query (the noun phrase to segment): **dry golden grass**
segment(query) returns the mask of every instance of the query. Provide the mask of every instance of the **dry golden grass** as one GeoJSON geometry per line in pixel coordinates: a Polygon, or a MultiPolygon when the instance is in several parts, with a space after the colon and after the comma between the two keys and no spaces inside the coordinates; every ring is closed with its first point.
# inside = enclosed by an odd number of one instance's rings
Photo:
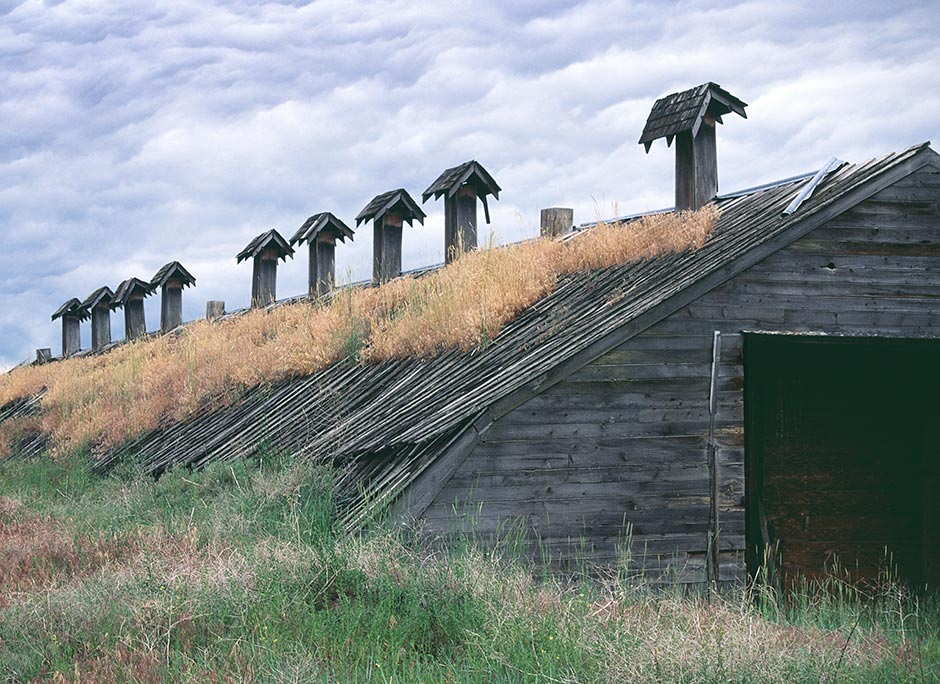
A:
{"type": "Polygon", "coordinates": [[[600,225],[564,241],[544,239],[472,253],[423,278],[403,277],[378,288],[343,290],[326,305],[299,304],[250,313],[220,322],[198,321],[178,333],[122,345],[106,354],[17,369],[0,378],[0,406],[47,388],[40,425],[60,451],[90,444],[106,448],[161,425],[187,417],[207,403],[233,401],[244,388],[290,376],[308,374],[352,353],[367,363],[410,356],[428,356],[451,347],[469,349],[496,337],[505,324],[554,289],[560,275],[628,263],[657,255],[700,247],[717,221],[717,209],[709,207],[694,212],[653,215],[624,225],[600,225]]]}

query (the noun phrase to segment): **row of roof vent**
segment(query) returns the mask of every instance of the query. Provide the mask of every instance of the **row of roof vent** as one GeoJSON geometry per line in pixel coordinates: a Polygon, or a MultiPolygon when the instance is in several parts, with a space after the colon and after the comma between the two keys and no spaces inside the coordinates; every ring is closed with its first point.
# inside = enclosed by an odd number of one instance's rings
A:
{"type": "MultiPolygon", "coordinates": [[[[306,242],[309,247],[309,266],[308,291],[311,298],[323,296],[335,287],[335,246],[337,240],[354,239],[354,230],[329,211],[310,216],[288,241],[274,228],[255,237],[236,257],[238,263],[249,259],[253,260],[252,307],[265,307],[276,301],[276,273],[278,261],[294,255],[294,246],[306,242]]],[[[422,194],[422,202],[443,197],[445,201],[445,259],[448,264],[462,253],[477,248],[477,198],[482,201],[487,224],[490,220],[487,196],[492,195],[497,199],[501,189],[493,178],[479,162],[472,160],[444,171],[422,194]]],[[[379,284],[399,276],[402,271],[402,230],[405,223],[413,227],[414,220],[423,224],[426,214],[405,189],[400,188],[379,194],[369,201],[356,217],[356,226],[369,221],[373,221],[373,284],[379,284]]]]}
{"type": "Polygon", "coordinates": [[[52,320],[62,319],[62,357],[72,356],[80,351],[80,322],[90,317],[92,321],[92,350],[99,350],[111,343],[110,311],[120,308],[125,309],[125,339],[132,340],[147,334],[143,300],[160,288],[162,297],[161,316],[161,332],[169,332],[182,324],[182,288],[196,284],[196,280],[179,262],[173,261],[160,268],[149,282],[134,277],[122,281],[114,292],[107,286],[98,288],[82,301],[72,298],[63,303],[52,315],[52,320]]]}
{"type": "MultiPolygon", "coordinates": [[[[709,82],[691,89],[665,96],[655,102],[639,140],[649,150],[654,140],[665,137],[669,147],[676,140],[675,210],[695,210],[714,199],[718,189],[716,137],[715,128],[725,114],[734,112],[746,118],[745,103],[714,83],[709,82]]],[[[92,350],[98,350],[110,344],[110,310],[125,308],[125,336],[129,341],[146,334],[143,299],[162,287],[161,332],[168,332],[182,324],[181,288],[195,283],[195,279],[175,260],[161,268],[149,283],[136,278],[123,281],[114,293],[107,286],[97,289],[83,301],[69,299],[52,315],[53,320],[61,317],[63,357],[80,352],[79,321],[92,318],[92,350]]],[[[310,252],[308,290],[310,297],[322,297],[335,287],[335,242],[354,238],[354,231],[331,212],[322,212],[309,217],[288,241],[274,228],[256,237],[235,257],[237,262],[253,259],[252,307],[266,307],[276,300],[276,273],[278,261],[294,255],[294,246],[307,242],[310,252]]],[[[446,170],[422,193],[422,200],[445,198],[445,260],[448,264],[464,252],[477,248],[477,198],[483,203],[486,221],[490,222],[487,195],[498,199],[501,188],[481,164],[472,160],[446,170]]],[[[356,217],[356,224],[373,221],[373,284],[380,284],[400,275],[402,271],[402,225],[424,222],[426,215],[405,189],[400,188],[376,195],[356,217]]],[[[542,234],[557,235],[570,231],[573,221],[572,210],[555,208],[542,211],[542,234]]],[[[214,317],[224,312],[224,302],[210,302],[206,311],[214,317]]]]}

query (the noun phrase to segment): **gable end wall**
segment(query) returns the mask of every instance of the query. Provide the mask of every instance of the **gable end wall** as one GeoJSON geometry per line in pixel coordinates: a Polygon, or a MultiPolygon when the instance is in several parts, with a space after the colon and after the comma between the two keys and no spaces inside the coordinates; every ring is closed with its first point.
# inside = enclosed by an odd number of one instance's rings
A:
{"type": "Polygon", "coordinates": [[[927,165],[759,263],[559,382],[496,421],[423,513],[426,530],[446,536],[470,532],[483,538],[501,535],[515,523],[533,531],[539,554],[565,567],[587,563],[624,563],[650,577],[682,582],[703,582],[710,501],[706,446],[709,420],[708,402],[713,330],[723,333],[715,439],[719,445],[720,579],[738,580],[744,577],[744,450],[742,330],[940,338],[940,169],[927,165]]]}

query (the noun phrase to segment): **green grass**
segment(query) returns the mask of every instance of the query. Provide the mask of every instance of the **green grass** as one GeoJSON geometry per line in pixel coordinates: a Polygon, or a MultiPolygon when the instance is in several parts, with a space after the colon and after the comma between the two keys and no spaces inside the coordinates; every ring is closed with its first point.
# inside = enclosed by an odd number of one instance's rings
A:
{"type": "Polygon", "coordinates": [[[313,465],[267,459],[257,462],[217,463],[200,472],[176,471],[154,482],[125,465],[105,479],[89,474],[79,462],[29,461],[0,463],[0,681],[109,682],[622,682],[940,682],[940,608],[935,600],[918,598],[889,583],[867,598],[834,577],[826,588],[804,587],[781,604],[744,591],[712,598],[652,590],[622,581],[562,583],[537,571],[509,552],[468,543],[450,552],[428,550],[413,531],[377,531],[359,538],[340,537],[333,528],[333,498],[329,473],[313,465]]]}

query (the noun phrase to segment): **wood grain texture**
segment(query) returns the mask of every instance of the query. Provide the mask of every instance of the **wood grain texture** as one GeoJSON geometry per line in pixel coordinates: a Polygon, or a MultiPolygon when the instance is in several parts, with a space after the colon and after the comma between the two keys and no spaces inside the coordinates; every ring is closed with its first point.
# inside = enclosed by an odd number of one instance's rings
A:
{"type": "MultiPolygon", "coordinates": [[[[940,338],[940,258],[930,246],[940,242],[937,214],[925,215],[920,206],[936,206],[940,191],[936,170],[928,167],[905,178],[904,192],[892,186],[786,246],[771,252],[719,286],[701,294],[654,325],[542,390],[496,420],[423,513],[427,526],[437,534],[452,534],[449,524],[491,538],[521,527],[555,563],[616,562],[629,547],[655,553],[649,571],[664,574],[674,570],[688,580],[688,567],[698,567],[694,575],[704,582],[706,566],[713,566],[720,582],[744,578],[746,541],[743,330],[940,338]],[[886,210],[890,202],[916,202],[912,211],[886,210]],[[717,541],[718,557],[708,554],[710,526],[717,541]],[[711,421],[716,454],[711,468],[708,447],[711,421]],[[714,410],[708,405],[714,352],[714,410]],[[712,336],[717,329],[722,337],[717,350],[712,336]]],[[[790,482],[778,479],[769,484],[774,494],[796,505],[834,483],[829,479],[790,482]]],[[[840,518],[815,521],[818,529],[846,529],[845,543],[865,533],[864,521],[840,518]]],[[[774,522],[783,534],[803,523],[776,512],[774,522]]],[[[891,525],[889,508],[870,529],[869,533],[891,525]]],[[[851,510],[850,502],[833,498],[832,511],[851,510]]],[[[873,486],[879,475],[855,476],[873,486]]],[[[639,573],[644,570],[635,552],[631,557],[639,573]]],[[[874,504],[881,500],[864,490],[874,504]]]]}

